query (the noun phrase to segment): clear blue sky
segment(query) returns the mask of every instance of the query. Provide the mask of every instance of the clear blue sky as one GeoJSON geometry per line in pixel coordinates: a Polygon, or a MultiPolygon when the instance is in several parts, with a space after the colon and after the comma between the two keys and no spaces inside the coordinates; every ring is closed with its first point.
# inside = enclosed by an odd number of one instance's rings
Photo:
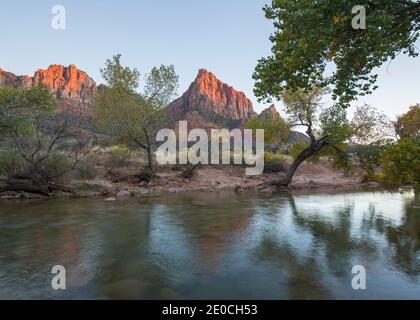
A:
{"type": "MultiPolygon", "coordinates": [[[[272,23],[264,18],[262,7],[269,0],[153,0],[145,1],[53,0],[0,1],[0,26],[2,31],[0,53],[0,67],[17,74],[32,74],[34,70],[47,67],[51,64],[75,64],[90,75],[98,82],[102,81],[99,71],[106,59],[117,53],[121,53],[124,64],[138,68],[144,75],[153,65],[174,64],[180,77],[179,95],[183,92],[195,77],[199,68],[207,68],[223,81],[244,92],[253,101],[257,112],[261,111],[266,105],[258,103],[252,92],[253,86],[252,74],[258,59],[270,54],[270,43],[268,37],[273,30],[272,23]],[[67,30],[53,30],[50,25],[52,16],[51,11],[52,7],[57,4],[64,5],[67,12],[67,30]]],[[[362,98],[359,103],[366,102],[375,106],[392,116],[405,112],[411,104],[420,103],[420,58],[415,59],[399,56],[386,71],[386,66],[380,69],[379,88],[372,96],[362,98]]]]}

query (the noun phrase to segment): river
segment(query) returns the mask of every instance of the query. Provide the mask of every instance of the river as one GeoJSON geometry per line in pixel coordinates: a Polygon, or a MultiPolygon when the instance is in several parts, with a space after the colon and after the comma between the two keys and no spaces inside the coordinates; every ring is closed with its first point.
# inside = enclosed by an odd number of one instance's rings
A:
{"type": "Polygon", "coordinates": [[[13,203],[0,202],[0,299],[343,299],[420,299],[420,196],[412,191],[396,192],[378,191],[332,194],[295,195],[284,194],[268,195],[224,193],[195,193],[171,195],[145,199],[133,198],[108,202],[101,199],[61,199],[13,203]],[[53,290],[51,283],[55,275],[51,273],[53,265],[63,265],[66,271],[66,290],[53,290]],[[355,290],[352,286],[352,266],[364,266],[366,273],[366,289],[355,290]]]}

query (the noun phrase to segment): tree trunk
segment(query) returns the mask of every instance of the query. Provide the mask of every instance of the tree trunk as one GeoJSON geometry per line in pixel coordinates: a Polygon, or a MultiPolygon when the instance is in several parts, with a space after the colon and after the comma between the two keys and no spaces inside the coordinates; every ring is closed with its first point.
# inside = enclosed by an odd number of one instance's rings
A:
{"type": "Polygon", "coordinates": [[[320,140],[314,143],[299,154],[290,167],[286,177],[282,179],[278,180],[274,180],[269,184],[272,185],[280,187],[287,187],[291,182],[294,175],[296,171],[303,161],[319,152],[327,143],[324,139],[320,139],[320,140]]]}
{"type": "Polygon", "coordinates": [[[27,179],[5,178],[0,178],[0,192],[8,191],[19,192],[25,192],[45,195],[49,195],[52,190],[60,191],[72,193],[73,189],[69,187],[61,185],[51,182],[43,184],[34,184],[33,180],[27,179]]]}
{"type": "Polygon", "coordinates": [[[0,192],[7,191],[22,192],[26,192],[45,195],[49,195],[49,186],[47,185],[37,185],[33,183],[30,179],[1,179],[0,182],[0,192]]]}
{"type": "Polygon", "coordinates": [[[146,151],[148,159],[148,168],[151,173],[154,174],[153,160],[153,156],[152,151],[150,146],[149,146],[146,151]]]}

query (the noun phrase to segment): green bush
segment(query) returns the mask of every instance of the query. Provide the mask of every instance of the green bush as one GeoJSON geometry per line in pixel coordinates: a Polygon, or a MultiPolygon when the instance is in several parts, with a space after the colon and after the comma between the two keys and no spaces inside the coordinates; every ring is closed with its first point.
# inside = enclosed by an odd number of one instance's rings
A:
{"type": "Polygon", "coordinates": [[[381,163],[384,169],[384,182],[389,185],[396,186],[406,184],[410,184],[417,188],[420,188],[420,137],[414,137],[410,138],[404,138],[388,146],[381,154],[381,163]]]}
{"type": "Polygon", "coordinates": [[[27,172],[27,167],[23,159],[19,153],[16,149],[0,149],[0,174],[9,177],[18,177],[23,175],[27,172]]]}
{"type": "Polygon", "coordinates": [[[116,168],[121,167],[128,164],[128,161],[130,157],[131,153],[131,151],[127,148],[123,146],[112,146],[109,152],[107,162],[106,160],[105,166],[109,168],[116,168]]]}
{"type": "Polygon", "coordinates": [[[282,172],[286,172],[288,169],[287,161],[285,157],[285,156],[278,154],[268,152],[264,152],[264,172],[269,173],[282,172]]]}
{"type": "Polygon", "coordinates": [[[65,154],[58,152],[54,152],[39,164],[37,171],[33,167],[29,169],[32,171],[31,178],[34,182],[43,182],[56,179],[57,178],[62,178],[65,173],[71,171],[72,165],[71,161],[65,154]]]}
{"type": "Polygon", "coordinates": [[[369,180],[374,179],[375,169],[379,167],[381,163],[381,153],[384,149],[384,146],[379,145],[375,144],[370,144],[368,145],[358,145],[356,151],[358,158],[359,158],[361,167],[366,170],[366,174],[365,179],[369,180]]]}

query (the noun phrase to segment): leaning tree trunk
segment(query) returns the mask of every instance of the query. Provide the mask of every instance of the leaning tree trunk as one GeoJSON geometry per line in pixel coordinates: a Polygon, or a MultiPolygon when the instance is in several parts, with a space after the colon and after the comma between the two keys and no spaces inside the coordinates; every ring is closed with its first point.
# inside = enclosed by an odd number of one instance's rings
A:
{"type": "Polygon", "coordinates": [[[272,185],[280,187],[287,187],[291,182],[294,175],[296,171],[303,161],[319,152],[323,147],[327,145],[326,139],[324,138],[323,138],[313,143],[299,154],[292,164],[285,178],[279,180],[275,180],[270,183],[272,185]]]}

